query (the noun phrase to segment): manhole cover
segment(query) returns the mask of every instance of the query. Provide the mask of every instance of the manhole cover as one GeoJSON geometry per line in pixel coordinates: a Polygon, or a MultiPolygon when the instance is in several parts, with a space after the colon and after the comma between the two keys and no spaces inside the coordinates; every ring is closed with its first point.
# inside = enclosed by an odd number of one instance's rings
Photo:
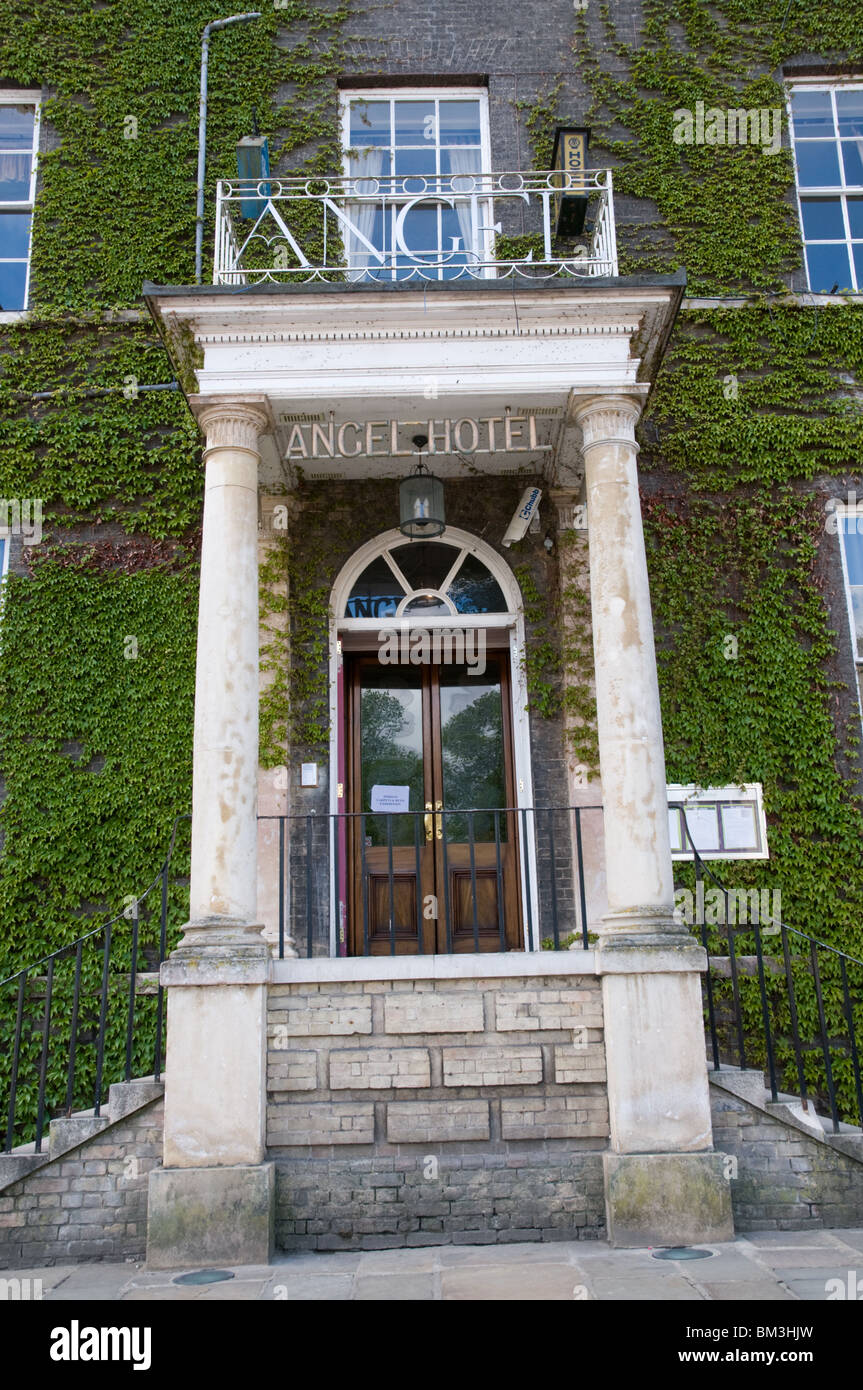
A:
{"type": "Polygon", "coordinates": [[[653,1258],[661,1260],[691,1260],[713,1257],[713,1251],[690,1247],[673,1247],[652,1252],[653,1258]]]}
{"type": "Polygon", "coordinates": [[[178,1285],[204,1285],[228,1280],[234,1278],[234,1273],[230,1271],[208,1269],[193,1272],[176,1277],[173,1282],[178,1285]]]}

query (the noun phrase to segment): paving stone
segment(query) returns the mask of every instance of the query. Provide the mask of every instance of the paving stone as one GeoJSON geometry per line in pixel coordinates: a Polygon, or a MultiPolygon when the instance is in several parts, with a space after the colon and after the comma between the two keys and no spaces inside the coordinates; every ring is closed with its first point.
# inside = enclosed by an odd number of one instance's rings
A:
{"type": "Polygon", "coordinates": [[[332,1273],[351,1272],[357,1269],[362,1259],[368,1256],[362,1251],[345,1251],[343,1252],[325,1252],[293,1253],[287,1254],[274,1261],[271,1270],[274,1277],[284,1277],[309,1271],[317,1273],[332,1273]]]}
{"type": "Polygon", "coordinates": [[[81,1266],[69,1265],[58,1265],[50,1267],[17,1268],[0,1271],[0,1278],[27,1280],[41,1279],[42,1283],[43,1296],[47,1296],[48,1292],[55,1288],[71,1275],[79,1270],[81,1266]]]}
{"type": "Polygon", "coordinates": [[[537,1301],[542,1300],[573,1301],[575,1287],[583,1282],[571,1265],[559,1263],[531,1263],[522,1266],[446,1269],[441,1273],[441,1296],[444,1301],[489,1300],[537,1301]]]}
{"type": "Polygon", "coordinates": [[[330,1274],[310,1275],[302,1277],[292,1276],[286,1277],[278,1275],[264,1287],[261,1296],[262,1301],[288,1302],[305,1301],[345,1301],[351,1298],[354,1279],[353,1273],[348,1272],[341,1274],[330,1274]]]}
{"type": "Polygon", "coordinates": [[[845,1265],[847,1254],[831,1243],[831,1245],[800,1249],[766,1249],[760,1252],[762,1261],[773,1268],[786,1267],[794,1267],[798,1269],[821,1268],[836,1265],[845,1265]]]}
{"type": "Polygon", "coordinates": [[[526,1244],[498,1244],[484,1247],[480,1246],[454,1245],[439,1252],[441,1267],[459,1268],[494,1264],[506,1267],[516,1264],[535,1262],[542,1264],[551,1262],[558,1264],[575,1254],[581,1255],[580,1242],[556,1242],[552,1248],[547,1242],[526,1244]]]}
{"type": "Polygon", "coordinates": [[[824,1271],[824,1277],[815,1277],[813,1271],[808,1270],[798,1276],[795,1270],[776,1271],[798,1299],[805,1301],[827,1301],[828,1297],[827,1282],[830,1278],[841,1277],[834,1273],[824,1271]]]}
{"type": "Polygon", "coordinates": [[[777,1282],[744,1282],[740,1281],[711,1283],[699,1280],[712,1301],[793,1301],[793,1296],[781,1288],[777,1282]]]}
{"type": "MultiPolygon", "coordinates": [[[[680,1262],[676,1271],[683,1277],[690,1277],[700,1284],[737,1282],[770,1282],[773,1276],[753,1260],[741,1254],[723,1252],[706,1259],[680,1262]]],[[[588,1269],[592,1271],[592,1264],[588,1269]]]]}
{"type": "Polygon", "coordinates": [[[432,1272],[441,1259],[441,1251],[436,1247],[419,1247],[411,1249],[405,1248],[387,1251],[376,1251],[364,1252],[359,1267],[359,1276],[376,1275],[395,1271],[432,1272]]]}
{"type": "Polygon", "coordinates": [[[166,1296],[170,1296],[170,1301],[193,1301],[199,1296],[200,1288],[172,1286],[169,1291],[164,1287],[150,1286],[152,1287],[133,1287],[126,1290],[120,1296],[120,1301],[166,1301],[166,1296]]]}
{"type": "Polygon", "coordinates": [[[858,1231],[852,1230],[832,1231],[833,1235],[857,1252],[863,1253],[863,1230],[858,1231]]]}
{"type": "MultiPolygon", "coordinates": [[[[758,1248],[782,1247],[787,1248],[800,1248],[812,1246],[830,1247],[831,1243],[826,1232],[820,1229],[807,1231],[767,1231],[746,1233],[745,1240],[758,1248]]],[[[837,1231],[829,1234],[842,1234],[837,1231]]]]}
{"type": "Polygon", "coordinates": [[[354,1283],[354,1299],[360,1301],[431,1301],[434,1297],[434,1275],[430,1273],[408,1272],[357,1276],[354,1283]]]}
{"type": "Polygon", "coordinates": [[[200,1301],[255,1301],[260,1300],[267,1285],[267,1280],[234,1280],[202,1287],[199,1296],[200,1301]]]}
{"type": "Polygon", "coordinates": [[[655,1277],[644,1277],[620,1276],[616,1277],[596,1276],[588,1273],[586,1282],[596,1298],[601,1301],[611,1300],[630,1301],[704,1301],[701,1294],[682,1278],[674,1275],[655,1277]]]}

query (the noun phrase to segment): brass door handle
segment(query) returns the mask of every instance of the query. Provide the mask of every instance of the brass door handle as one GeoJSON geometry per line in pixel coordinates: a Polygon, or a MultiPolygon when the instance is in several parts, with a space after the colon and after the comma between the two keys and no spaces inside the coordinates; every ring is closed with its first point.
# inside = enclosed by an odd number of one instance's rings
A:
{"type": "Polygon", "coordinates": [[[427,813],[424,817],[425,839],[427,843],[431,843],[433,836],[433,824],[434,818],[432,814],[432,802],[425,803],[427,813]]]}
{"type": "MultiPolygon", "coordinates": [[[[434,816],[436,828],[436,838],[441,841],[443,837],[443,820],[442,815],[438,815],[434,816]]],[[[435,801],[435,812],[442,812],[442,801],[435,801]]]]}

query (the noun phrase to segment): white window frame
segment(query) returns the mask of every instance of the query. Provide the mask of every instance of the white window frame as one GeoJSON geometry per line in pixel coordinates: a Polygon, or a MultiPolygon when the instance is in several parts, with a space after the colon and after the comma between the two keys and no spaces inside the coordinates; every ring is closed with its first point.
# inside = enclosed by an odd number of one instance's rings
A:
{"type": "Polygon", "coordinates": [[[853,606],[850,577],[846,551],[846,536],[841,524],[841,519],[854,516],[857,520],[857,533],[863,535],[863,503],[851,505],[847,504],[838,505],[835,510],[837,521],[836,531],[838,536],[845,592],[851,636],[852,650],[857,667],[863,667],[863,650],[857,640],[856,621],[853,606]]]}
{"type": "MultiPolygon", "coordinates": [[[[759,782],[710,788],[702,788],[696,784],[668,784],[667,789],[668,801],[683,803],[685,807],[703,805],[732,806],[751,806],[755,811],[755,820],[759,841],[758,848],[749,850],[723,848],[697,850],[702,861],[715,860],[760,860],[769,858],[766,819],[763,806],[762,786],[759,782]]],[[[690,847],[685,849],[672,849],[672,860],[676,862],[692,861],[695,857],[690,847]]],[[[679,813],[669,810],[669,827],[673,817],[678,817],[679,813]]],[[[684,835],[682,843],[690,844],[684,835]]],[[[717,823],[721,828],[721,813],[717,823]]]]}
{"type": "MultiPolygon", "coordinates": [[[[27,200],[8,201],[0,199],[0,212],[29,212],[31,220],[26,263],[24,305],[21,310],[0,310],[0,323],[14,322],[23,318],[29,310],[33,235],[33,220],[35,205],[38,157],[41,123],[41,91],[29,89],[0,90],[0,105],[26,105],[35,107],[35,116],[31,162],[29,195],[27,200]]],[[[21,258],[2,258],[2,263],[20,263],[21,258]]]]}
{"type": "MultiPolygon", "coordinates": [[[[351,177],[350,160],[347,152],[352,146],[350,140],[350,104],[354,101],[402,100],[406,101],[456,99],[479,100],[480,118],[481,175],[491,172],[490,131],[488,100],[488,88],[484,86],[388,86],[371,88],[342,88],[339,93],[340,125],[343,175],[346,179],[351,177]]],[[[490,198],[488,224],[483,240],[484,259],[490,261],[493,256],[493,204],[490,198]]],[[[493,267],[485,271],[486,277],[494,277],[493,267]]]]}
{"type": "Polygon", "coordinates": [[[837,241],[822,244],[844,245],[848,254],[849,267],[854,287],[852,293],[863,293],[863,276],[858,277],[853,252],[853,245],[848,213],[847,200],[849,196],[863,198],[863,185],[846,185],[838,126],[836,94],[840,90],[863,89],[863,77],[814,80],[800,80],[788,83],[786,87],[787,120],[793,154],[798,216],[806,277],[808,288],[810,284],[808,260],[806,256],[807,241],[803,221],[802,204],[806,199],[818,197],[836,197],[840,200],[845,236],[844,243],[837,241]],[[791,95],[804,91],[830,92],[834,126],[833,143],[839,147],[839,164],[840,184],[801,188],[797,155],[797,139],[794,129],[791,95]]]}

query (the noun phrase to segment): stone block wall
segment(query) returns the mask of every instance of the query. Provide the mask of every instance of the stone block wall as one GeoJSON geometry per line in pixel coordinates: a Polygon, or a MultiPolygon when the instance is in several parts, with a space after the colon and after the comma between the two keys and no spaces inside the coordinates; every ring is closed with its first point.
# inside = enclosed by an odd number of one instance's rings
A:
{"type": "Polygon", "coordinates": [[[831,1147],[756,1105],[715,1085],[711,1085],[711,1104],[715,1149],[737,1160],[737,1176],[730,1179],[735,1230],[741,1231],[825,1229],[863,1225],[863,1163],[831,1147]]]}
{"type": "Polygon", "coordinates": [[[268,1146],[277,1164],[276,1241],[282,1249],[351,1249],[457,1242],[569,1239],[605,1235],[601,1153],[607,1146],[608,1118],[600,984],[594,976],[554,976],[508,979],[377,980],[274,985],[269,996],[268,1146]]]}
{"type": "Polygon", "coordinates": [[[161,1164],[164,1104],[161,1098],[114,1123],[80,1145],[0,1190],[0,1269],[101,1260],[143,1259],[146,1249],[147,1197],[149,1170],[161,1164]]]}

